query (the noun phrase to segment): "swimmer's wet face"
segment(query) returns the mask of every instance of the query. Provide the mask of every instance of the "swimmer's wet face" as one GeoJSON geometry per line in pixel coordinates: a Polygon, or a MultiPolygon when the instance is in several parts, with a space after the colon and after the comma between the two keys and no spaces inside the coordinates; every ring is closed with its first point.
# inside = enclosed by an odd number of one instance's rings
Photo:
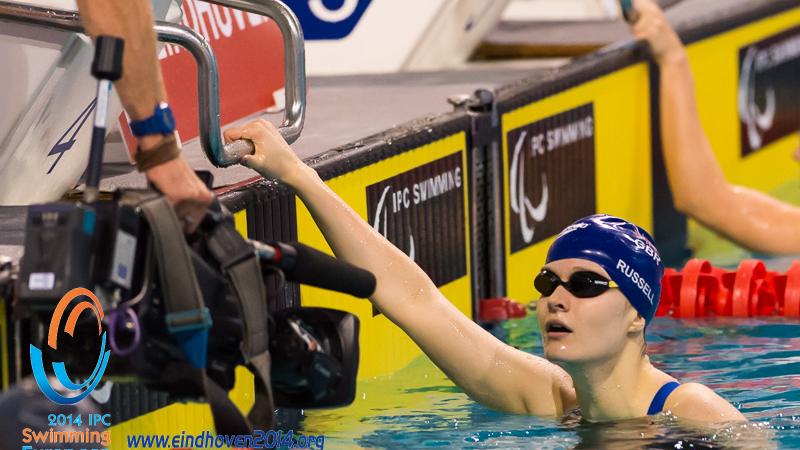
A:
{"type": "MultiPolygon", "coordinates": [[[[542,296],[536,308],[543,339],[545,357],[555,363],[561,365],[577,364],[608,360],[621,352],[629,339],[643,339],[641,331],[643,320],[619,289],[605,289],[599,295],[588,297],[578,297],[564,288],[557,288],[548,296],[542,296]]],[[[592,261],[581,259],[565,259],[549,263],[543,268],[557,275],[562,280],[567,280],[576,273],[589,272],[596,274],[605,279],[610,279],[608,273],[598,264],[592,261]]]]}
{"type": "Polygon", "coordinates": [[[546,279],[539,278],[539,286],[544,295],[537,307],[544,343],[546,357],[571,372],[567,366],[578,369],[577,365],[616,358],[622,353],[641,357],[641,350],[644,346],[644,328],[653,318],[657,309],[664,268],[651,236],[642,228],[621,218],[607,215],[594,215],[576,221],[561,232],[549,249],[545,269],[558,277],[548,287],[546,279]],[[581,271],[596,274],[590,283],[581,271]],[[553,284],[563,287],[566,279],[568,289],[551,289],[553,284]]]}
{"type": "Polygon", "coordinates": [[[794,155],[794,159],[799,163],[800,163],[800,147],[798,147],[795,151],[794,155]]]}

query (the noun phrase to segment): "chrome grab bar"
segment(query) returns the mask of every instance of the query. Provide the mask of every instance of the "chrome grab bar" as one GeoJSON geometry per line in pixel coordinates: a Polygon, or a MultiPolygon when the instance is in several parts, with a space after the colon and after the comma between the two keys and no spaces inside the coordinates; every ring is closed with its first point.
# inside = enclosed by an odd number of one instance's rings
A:
{"type": "MultiPolygon", "coordinates": [[[[222,139],[220,120],[218,67],[214,53],[207,41],[193,30],[182,25],[159,21],[155,26],[159,40],[178,45],[186,49],[195,59],[198,69],[198,91],[200,143],[206,155],[215,166],[224,167],[236,164],[242,156],[254,152],[251,141],[240,140],[224,146],[222,139]]],[[[305,116],[306,91],[304,39],[298,20],[288,7],[277,0],[211,0],[210,2],[269,17],[275,21],[284,37],[286,101],[287,105],[283,124],[279,130],[286,141],[292,143],[299,137],[303,127],[305,116]]],[[[9,21],[58,29],[71,32],[84,33],[77,12],[10,3],[0,0],[0,21],[9,21]]]]}
{"type": "MultiPolygon", "coordinates": [[[[290,144],[298,139],[304,126],[306,103],[306,81],[305,52],[303,32],[299,20],[292,10],[279,0],[204,0],[208,2],[269,17],[276,22],[282,34],[284,43],[284,73],[286,96],[286,109],[284,121],[279,130],[286,141],[290,144]]],[[[252,144],[248,141],[240,141],[246,143],[249,150],[245,153],[252,153],[252,144]]],[[[232,143],[231,148],[237,147],[238,143],[232,143]]]]}
{"type": "Polygon", "coordinates": [[[199,115],[199,136],[201,147],[210,161],[217,167],[226,167],[238,162],[238,158],[232,158],[225,150],[222,139],[220,120],[219,79],[216,57],[208,42],[200,35],[190,28],[180,25],[160,21],[155,24],[155,29],[160,41],[179,45],[188,51],[195,60],[197,65],[199,115]]]}

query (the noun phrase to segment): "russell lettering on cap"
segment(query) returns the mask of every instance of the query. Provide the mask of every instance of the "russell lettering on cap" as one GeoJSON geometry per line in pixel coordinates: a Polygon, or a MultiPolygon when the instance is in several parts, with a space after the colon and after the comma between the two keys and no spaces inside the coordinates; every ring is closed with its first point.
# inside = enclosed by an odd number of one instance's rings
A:
{"type": "Polygon", "coordinates": [[[615,268],[618,270],[634,283],[643,293],[652,305],[654,302],[654,295],[650,286],[645,280],[645,279],[628,264],[623,259],[619,259],[615,268]]]}

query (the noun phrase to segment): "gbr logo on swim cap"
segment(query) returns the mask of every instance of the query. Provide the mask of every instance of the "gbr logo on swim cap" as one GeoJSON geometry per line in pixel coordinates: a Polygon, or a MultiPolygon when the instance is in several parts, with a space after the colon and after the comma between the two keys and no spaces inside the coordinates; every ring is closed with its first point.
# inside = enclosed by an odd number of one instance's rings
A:
{"type": "Polygon", "coordinates": [[[658,252],[654,246],[648,242],[640,239],[636,239],[635,244],[638,250],[644,250],[646,254],[652,258],[657,264],[661,264],[661,260],[660,256],[658,252]]]}
{"type": "Polygon", "coordinates": [[[584,229],[589,227],[589,224],[585,223],[578,223],[567,226],[557,237],[561,237],[567,234],[580,229],[584,229]]]}

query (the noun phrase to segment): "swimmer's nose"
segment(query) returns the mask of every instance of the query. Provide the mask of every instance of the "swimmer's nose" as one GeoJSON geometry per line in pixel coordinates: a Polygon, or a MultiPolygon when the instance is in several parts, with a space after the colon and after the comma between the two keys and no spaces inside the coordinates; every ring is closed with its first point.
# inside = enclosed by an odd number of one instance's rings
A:
{"type": "Polygon", "coordinates": [[[564,286],[560,286],[546,299],[549,312],[554,313],[554,312],[563,311],[561,312],[569,311],[571,303],[571,295],[562,287],[564,286]]]}

